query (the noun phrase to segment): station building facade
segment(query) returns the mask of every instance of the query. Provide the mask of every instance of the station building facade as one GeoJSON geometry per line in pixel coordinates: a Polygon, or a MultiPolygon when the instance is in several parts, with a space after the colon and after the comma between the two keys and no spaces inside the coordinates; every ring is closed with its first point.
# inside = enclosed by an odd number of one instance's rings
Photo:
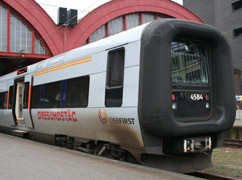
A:
{"type": "Polygon", "coordinates": [[[201,19],[189,10],[182,6],[169,0],[113,0],[97,8],[80,20],[76,26],[72,27],[60,26],[56,25],[46,12],[42,9],[40,5],[33,0],[0,0],[0,75],[2,75],[12,71],[56,55],[63,53],[67,51],[118,33],[148,22],[162,18],[174,18],[188,20],[203,23],[201,19]]]}
{"type": "Polygon", "coordinates": [[[209,24],[216,27],[221,31],[222,31],[228,40],[231,46],[232,50],[233,59],[234,67],[238,67],[238,68],[242,69],[242,53],[241,49],[242,41],[242,0],[202,0],[204,1],[198,0],[184,0],[184,6],[191,10],[191,11],[195,13],[207,24],[209,24]]]}
{"type": "MultiPolygon", "coordinates": [[[[204,1],[198,0],[184,0],[183,3],[185,7],[189,9],[196,14],[206,23],[216,27],[223,32],[225,36],[228,40],[230,44],[232,51],[233,64],[235,68],[234,71],[235,82],[236,92],[237,96],[242,94],[241,88],[242,82],[241,74],[242,66],[242,52],[241,48],[242,42],[242,0],[202,0],[204,1]]],[[[240,106],[242,109],[242,102],[240,102],[240,106]]]]}

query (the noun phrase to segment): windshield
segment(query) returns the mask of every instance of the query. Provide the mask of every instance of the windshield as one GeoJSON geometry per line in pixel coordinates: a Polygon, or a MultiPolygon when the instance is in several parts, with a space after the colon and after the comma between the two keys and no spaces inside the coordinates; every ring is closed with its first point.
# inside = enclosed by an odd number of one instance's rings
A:
{"type": "Polygon", "coordinates": [[[179,42],[173,41],[171,44],[171,73],[172,81],[173,83],[192,84],[208,84],[208,61],[206,57],[205,49],[202,47],[195,44],[191,42],[179,42]]]}

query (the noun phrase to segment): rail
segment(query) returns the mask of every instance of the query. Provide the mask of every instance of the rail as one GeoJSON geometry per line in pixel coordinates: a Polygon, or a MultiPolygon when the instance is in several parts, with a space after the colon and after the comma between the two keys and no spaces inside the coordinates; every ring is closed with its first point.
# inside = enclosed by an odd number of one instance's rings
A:
{"type": "Polygon", "coordinates": [[[219,175],[207,173],[198,171],[199,172],[191,173],[187,174],[195,177],[197,177],[202,178],[210,180],[237,180],[237,179],[229,177],[219,175]]]}
{"type": "Polygon", "coordinates": [[[224,142],[223,147],[227,147],[238,148],[242,148],[242,140],[234,139],[224,139],[224,142]]]}

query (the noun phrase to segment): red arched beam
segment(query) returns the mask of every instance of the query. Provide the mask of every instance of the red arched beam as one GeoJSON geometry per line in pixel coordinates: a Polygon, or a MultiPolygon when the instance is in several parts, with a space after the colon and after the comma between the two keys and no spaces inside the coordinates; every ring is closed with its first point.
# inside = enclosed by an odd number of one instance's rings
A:
{"type": "Polygon", "coordinates": [[[44,42],[49,49],[52,55],[57,55],[71,49],[81,46],[94,31],[111,20],[123,15],[131,13],[140,12],[150,12],[159,13],[170,16],[175,18],[182,19],[190,20],[198,22],[203,22],[197,16],[184,7],[169,0],[129,0],[113,0],[99,7],[93,11],[89,13],[86,17],[81,20],[76,27],[67,29],[57,26],[43,9],[33,0],[3,0],[5,3],[21,15],[22,19],[26,22],[39,33],[44,42]],[[64,36],[69,37],[65,40],[64,36]]]}
{"type": "Polygon", "coordinates": [[[20,14],[22,18],[20,18],[32,26],[33,29],[38,32],[38,33],[41,37],[39,38],[44,38],[44,42],[47,46],[50,51],[51,54],[56,55],[61,53],[64,52],[64,48],[63,44],[64,40],[63,36],[61,32],[56,25],[44,10],[33,0],[3,0],[6,4],[19,14],[20,14]]]}
{"type": "Polygon", "coordinates": [[[133,0],[113,0],[96,9],[88,14],[85,18],[83,18],[73,30],[69,37],[68,42],[68,50],[81,46],[94,31],[111,20],[123,15],[136,12],[154,12],[164,14],[178,19],[182,19],[194,21],[203,23],[203,21],[189,10],[182,6],[169,0],[151,0],[147,1],[133,0]]]}

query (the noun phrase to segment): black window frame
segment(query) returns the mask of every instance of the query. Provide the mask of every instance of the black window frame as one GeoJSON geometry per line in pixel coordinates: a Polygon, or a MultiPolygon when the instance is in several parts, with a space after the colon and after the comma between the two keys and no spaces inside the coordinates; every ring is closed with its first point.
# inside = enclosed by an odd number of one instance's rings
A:
{"type": "Polygon", "coordinates": [[[31,99],[31,109],[40,108],[41,96],[41,85],[35,85],[37,86],[32,86],[31,99]]]}
{"type": "Polygon", "coordinates": [[[62,81],[56,81],[54,82],[53,82],[45,84],[45,88],[43,89],[45,89],[43,103],[43,108],[60,108],[61,106],[61,93],[62,85],[62,81]],[[54,90],[58,89],[56,88],[59,88],[58,91],[54,91],[54,90]],[[53,86],[58,86],[56,87],[53,86]],[[48,98],[47,96],[48,94],[48,98]],[[55,94],[52,94],[53,93],[55,94]]]}
{"type": "MultiPolygon", "coordinates": [[[[69,79],[65,79],[60,81],[56,81],[44,84],[36,85],[37,86],[32,86],[31,99],[31,109],[44,108],[83,108],[88,106],[89,97],[90,83],[90,76],[88,75],[84,75],[86,76],[81,76],[69,79]],[[79,101],[78,103],[71,105],[69,105],[73,103],[71,102],[67,102],[69,97],[67,96],[73,95],[73,92],[69,92],[68,87],[68,81],[70,85],[71,83],[69,82],[77,80],[83,81],[85,78],[87,83],[84,90],[85,95],[83,101],[79,101]],[[56,99],[57,97],[52,96],[52,100],[48,97],[46,97],[46,94],[50,94],[48,89],[49,87],[53,93],[53,89],[56,90],[56,88],[51,88],[51,85],[56,84],[61,83],[58,85],[59,91],[53,94],[57,95],[59,95],[59,99],[57,101],[56,99]],[[53,103],[53,98],[55,99],[57,103],[55,104],[46,104],[51,100],[53,103]]],[[[75,96],[74,99],[78,99],[78,96],[75,96]]],[[[81,98],[81,94],[79,94],[80,99],[81,98]]],[[[82,93],[79,91],[78,91],[78,92],[82,93]]]]}
{"type": "Polygon", "coordinates": [[[71,79],[67,79],[66,91],[65,106],[67,108],[84,108],[88,106],[89,97],[90,83],[90,77],[88,74],[87,76],[83,76],[77,77],[71,79]],[[80,84],[81,89],[79,89],[79,93],[74,97],[74,99],[80,100],[74,103],[73,101],[73,97],[70,98],[70,94],[71,95],[73,96],[73,92],[69,89],[75,86],[70,87],[70,84],[74,82],[70,82],[73,81],[74,81],[75,84],[75,81],[81,81],[80,84]],[[68,101],[70,100],[71,102],[68,101]]]}
{"type": "Polygon", "coordinates": [[[13,85],[9,87],[9,98],[8,105],[8,109],[12,109],[13,101],[14,97],[13,99],[14,95],[14,86],[13,85]]]}
{"type": "MultiPolygon", "coordinates": [[[[113,50],[110,50],[108,53],[107,66],[106,79],[106,83],[105,102],[105,106],[108,107],[121,107],[123,102],[123,90],[124,78],[125,60],[125,48],[123,47],[113,50]],[[114,68],[113,63],[115,57],[114,53],[122,53],[121,56],[121,60],[122,60],[120,68],[118,69],[119,71],[117,74],[121,75],[118,79],[121,77],[120,82],[115,84],[116,83],[112,84],[111,81],[111,77],[110,79],[111,73],[115,72],[113,70],[113,68],[111,72],[111,64],[114,68]],[[113,56],[114,54],[114,58],[113,56]]],[[[120,66],[120,63],[119,64],[120,66]]]]}
{"type": "Polygon", "coordinates": [[[24,94],[23,105],[23,109],[27,109],[28,107],[29,92],[29,82],[25,82],[24,85],[25,85],[24,88],[24,94]]]}
{"type": "Polygon", "coordinates": [[[242,37],[242,27],[238,28],[237,28],[233,30],[233,34],[234,38],[241,37],[242,37]]]}
{"type": "Polygon", "coordinates": [[[239,1],[234,2],[231,4],[232,8],[232,10],[233,12],[238,10],[242,10],[242,0],[237,0],[239,1]]]}
{"type": "Polygon", "coordinates": [[[0,109],[7,109],[7,105],[8,91],[4,92],[1,92],[0,95],[0,109]]]}

